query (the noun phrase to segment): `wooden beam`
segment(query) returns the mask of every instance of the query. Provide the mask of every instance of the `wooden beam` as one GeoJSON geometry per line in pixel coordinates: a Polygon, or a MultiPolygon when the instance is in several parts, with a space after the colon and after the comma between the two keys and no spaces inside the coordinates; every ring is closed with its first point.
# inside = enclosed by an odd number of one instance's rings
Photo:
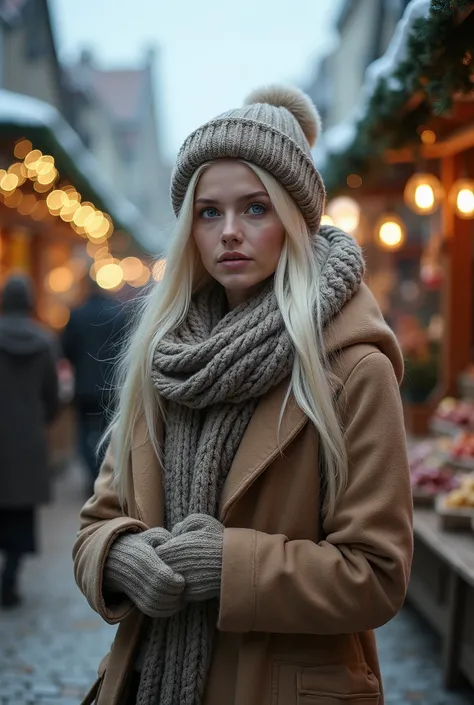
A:
{"type": "MultiPolygon", "coordinates": [[[[446,198],[443,205],[442,224],[446,244],[445,253],[445,284],[442,291],[442,312],[444,324],[444,331],[440,364],[440,387],[436,392],[440,395],[456,395],[459,375],[471,361],[473,314],[472,294],[473,284],[472,257],[472,238],[474,221],[459,219],[456,215],[452,204],[446,198]]],[[[461,154],[444,157],[441,163],[442,184],[448,192],[454,181],[460,177],[462,166],[461,154]]]]}
{"type": "Polygon", "coordinates": [[[431,145],[423,145],[416,151],[410,148],[405,148],[398,150],[387,150],[384,157],[386,162],[391,164],[406,163],[412,163],[421,158],[428,160],[434,160],[443,159],[447,157],[453,156],[474,147],[474,122],[473,122],[451,134],[447,139],[431,145]]]}
{"type": "Polygon", "coordinates": [[[465,9],[462,11],[457,10],[455,19],[454,23],[456,26],[462,24],[474,11],[474,7],[470,6],[469,7],[465,9]]]}

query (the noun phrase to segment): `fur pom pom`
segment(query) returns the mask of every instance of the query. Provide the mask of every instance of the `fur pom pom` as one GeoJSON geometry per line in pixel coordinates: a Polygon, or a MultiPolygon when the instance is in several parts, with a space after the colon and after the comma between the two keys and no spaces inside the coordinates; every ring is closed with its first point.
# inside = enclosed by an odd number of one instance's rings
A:
{"type": "Polygon", "coordinates": [[[293,115],[300,125],[310,146],[313,147],[321,130],[321,122],[319,114],[310,98],[303,92],[296,87],[274,85],[257,89],[250,94],[244,103],[248,105],[259,103],[271,105],[277,107],[284,107],[293,115]]]}

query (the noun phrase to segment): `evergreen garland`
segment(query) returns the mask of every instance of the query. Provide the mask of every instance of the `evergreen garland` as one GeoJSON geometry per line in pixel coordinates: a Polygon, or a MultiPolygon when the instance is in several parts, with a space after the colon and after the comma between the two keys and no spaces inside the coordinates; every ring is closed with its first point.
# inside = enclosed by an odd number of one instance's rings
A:
{"type": "Polygon", "coordinates": [[[368,106],[366,114],[356,125],[357,136],[350,148],[339,154],[329,154],[323,172],[327,190],[332,193],[346,186],[347,174],[354,173],[369,175],[381,167],[383,154],[388,149],[419,143],[418,127],[427,122],[432,115],[446,115],[452,107],[454,95],[472,93],[474,86],[472,79],[474,68],[474,18],[470,16],[457,27],[454,19],[462,12],[474,9],[474,0],[431,0],[430,11],[427,18],[419,18],[414,22],[408,37],[406,58],[392,75],[390,79],[396,79],[401,89],[395,90],[386,79],[380,80],[368,106]],[[418,107],[409,114],[404,114],[404,109],[411,97],[416,94],[420,95],[422,99],[418,107]]]}

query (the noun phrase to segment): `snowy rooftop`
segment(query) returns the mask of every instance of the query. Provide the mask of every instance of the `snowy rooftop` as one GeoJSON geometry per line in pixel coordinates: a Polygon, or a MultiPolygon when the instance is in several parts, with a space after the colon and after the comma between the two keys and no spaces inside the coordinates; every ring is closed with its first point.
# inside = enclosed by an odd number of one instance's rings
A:
{"type": "Polygon", "coordinates": [[[370,64],[366,70],[364,83],[360,92],[359,98],[353,110],[347,119],[337,124],[322,135],[314,151],[314,158],[319,168],[323,171],[332,155],[340,154],[350,148],[357,138],[358,124],[367,114],[369,103],[381,81],[386,80],[390,88],[395,91],[401,88],[394,76],[400,64],[405,61],[407,54],[407,45],[410,32],[414,22],[419,18],[428,17],[431,4],[430,0],[411,0],[396,28],[386,52],[383,56],[370,64]]]}

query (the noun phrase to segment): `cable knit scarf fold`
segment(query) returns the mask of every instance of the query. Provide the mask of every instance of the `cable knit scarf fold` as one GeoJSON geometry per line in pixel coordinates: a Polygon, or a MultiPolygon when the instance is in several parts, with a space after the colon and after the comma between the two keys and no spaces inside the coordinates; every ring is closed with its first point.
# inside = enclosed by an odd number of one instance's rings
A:
{"type": "MultiPolygon", "coordinates": [[[[209,285],[194,296],[185,322],[161,340],[154,354],[152,378],[157,391],[167,402],[167,416],[164,451],[165,526],[170,529],[191,513],[217,515],[220,492],[242,438],[259,398],[291,374],[294,357],[292,342],[285,328],[271,282],[254,299],[226,313],[224,292],[217,284],[209,285]]],[[[209,666],[217,614],[215,601],[189,604],[178,614],[168,619],[153,621],[140,681],[137,705],[201,705],[209,666]]],[[[314,255],[318,260],[320,271],[321,325],[326,325],[357,292],[363,275],[364,265],[360,248],[352,238],[334,227],[323,226],[314,242],[314,255]]]]}

